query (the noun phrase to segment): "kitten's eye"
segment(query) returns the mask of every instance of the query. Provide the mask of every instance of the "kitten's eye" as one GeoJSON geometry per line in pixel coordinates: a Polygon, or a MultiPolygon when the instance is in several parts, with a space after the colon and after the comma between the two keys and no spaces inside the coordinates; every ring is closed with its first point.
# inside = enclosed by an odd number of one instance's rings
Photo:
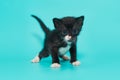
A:
{"type": "Polygon", "coordinates": [[[68,33],[68,31],[67,30],[63,30],[62,33],[62,35],[67,35],[68,33]]]}
{"type": "Polygon", "coordinates": [[[74,29],[73,28],[72,34],[74,35],[78,34],[78,30],[74,29]]]}

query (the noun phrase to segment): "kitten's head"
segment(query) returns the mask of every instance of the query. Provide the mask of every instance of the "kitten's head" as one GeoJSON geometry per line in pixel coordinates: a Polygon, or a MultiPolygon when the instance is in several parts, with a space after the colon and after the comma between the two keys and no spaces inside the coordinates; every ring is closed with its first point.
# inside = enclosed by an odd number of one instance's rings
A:
{"type": "Polygon", "coordinates": [[[83,23],[84,19],[84,16],[79,16],[81,17],[65,17],[61,19],[55,18],[53,20],[53,24],[54,22],[55,29],[59,31],[60,35],[64,40],[68,42],[72,42],[76,40],[76,38],[79,34],[82,28],[83,23]]]}

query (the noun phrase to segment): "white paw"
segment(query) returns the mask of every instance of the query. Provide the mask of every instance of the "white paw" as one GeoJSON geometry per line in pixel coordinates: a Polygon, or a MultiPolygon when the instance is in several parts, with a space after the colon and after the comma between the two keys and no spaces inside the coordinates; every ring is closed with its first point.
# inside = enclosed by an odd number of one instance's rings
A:
{"type": "Polygon", "coordinates": [[[40,60],[38,56],[37,56],[32,60],[30,61],[33,63],[38,63],[40,60]]]}
{"type": "Polygon", "coordinates": [[[79,66],[80,65],[80,61],[76,61],[71,64],[74,66],[79,66]]]}
{"type": "Polygon", "coordinates": [[[54,63],[50,66],[53,68],[59,68],[60,66],[60,64],[56,63],[54,63]]]}

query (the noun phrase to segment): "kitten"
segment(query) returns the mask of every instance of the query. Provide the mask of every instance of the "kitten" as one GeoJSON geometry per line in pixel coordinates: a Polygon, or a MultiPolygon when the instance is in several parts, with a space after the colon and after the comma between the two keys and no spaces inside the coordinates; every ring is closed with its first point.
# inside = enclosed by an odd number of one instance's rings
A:
{"type": "Polygon", "coordinates": [[[70,51],[70,57],[71,55],[70,61],[72,65],[77,66],[81,64],[79,63],[81,62],[77,61],[77,52],[76,50],[77,46],[76,48],[77,37],[79,34],[82,28],[83,23],[84,19],[84,16],[76,17],[65,17],[60,19],[58,18],[54,18],[53,21],[55,29],[51,31],[51,30],[47,28],[45,24],[43,23],[41,19],[34,15],[31,16],[34,17],[39,23],[45,33],[44,47],[39,53],[32,61],[34,63],[38,62],[43,58],[48,57],[50,54],[52,57],[52,63],[51,67],[56,68],[60,67],[60,64],[59,57],[65,60],[69,60],[69,58],[64,54],[68,51],[70,51]]]}

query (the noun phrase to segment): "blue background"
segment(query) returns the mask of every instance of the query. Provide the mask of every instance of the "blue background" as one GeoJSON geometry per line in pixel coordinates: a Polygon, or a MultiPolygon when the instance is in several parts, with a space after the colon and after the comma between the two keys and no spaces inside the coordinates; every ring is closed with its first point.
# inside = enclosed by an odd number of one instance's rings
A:
{"type": "Polygon", "coordinates": [[[0,80],[120,80],[120,26],[120,1],[118,0],[0,0],[0,80]],[[53,25],[52,18],[56,17],[73,16],[77,17],[83,15],[85,16],[85,20],[83,28],[81,34],[78,38],[78,43],[77,47],[78,57],[82,64],[78,67],[74,67],[68,62],[61,61],[61,68],[57,69],[52,69],[50,68],[51,62],[51,57],[42,60],[41,63],[34,64],[30,63],[30,61],[43,47],[44,32],[42,30],[39,26],[38,22],[29,15],[34,14],[40,17],[50,29],[54,29],[53,25]]]}

